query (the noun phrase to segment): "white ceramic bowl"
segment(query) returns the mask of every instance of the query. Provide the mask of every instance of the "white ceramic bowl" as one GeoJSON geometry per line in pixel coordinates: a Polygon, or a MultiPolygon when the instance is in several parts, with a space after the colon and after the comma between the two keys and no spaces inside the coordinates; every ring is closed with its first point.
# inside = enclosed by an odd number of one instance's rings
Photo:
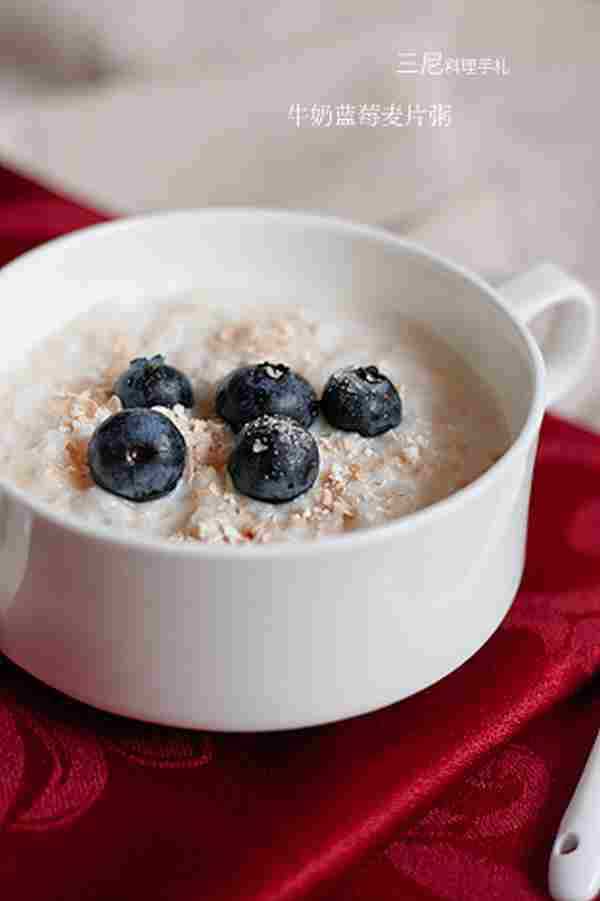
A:
{"type": "Polygon", "coordinates": [[[328,218],[277,211],[212,209],[133,218],[91,228],[47,244],[5,267],[0,274],[3,317],[0,341],[4,369],[14,365],[31,345],[96,302],[110,297],[153,298],[198,290],[234,311],[259,298],[270,304],[294,301],[314,312],[363,314],[399,308],[443,336],[494,385],[511,427],[513,440],[509,451],[482,477],[444,501],[385,526],[313,542],[245,547],[181,546],[89,528],[1,481],[0,564],[0,647],[11,659],[50,685],[98,707],[152,721],[202,728],[230,730],[280,729],[327,722],[382,707],[416,692],[452,671],[483,645],[507,613],[522,575],[530,483],[544,405],[572,384],[589,356],[594,332],[594,305],[582,286],[548,263],[497,291],[468,271],[383,231],[328,218]],[[564,303],[551,337],[546,363],[524,323],[544,307],[564,303]]]}

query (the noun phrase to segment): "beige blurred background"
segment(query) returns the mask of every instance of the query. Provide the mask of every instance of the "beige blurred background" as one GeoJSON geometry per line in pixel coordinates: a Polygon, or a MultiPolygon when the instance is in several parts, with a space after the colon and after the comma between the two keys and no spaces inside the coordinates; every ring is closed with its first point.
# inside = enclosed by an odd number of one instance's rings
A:
{"type": "MultiPolygon", "coordinates": [[[[122,212],[212,204],[248,204],[321,210],[394,227],[496,280],[545,258],[573,270],[600,295],[600,130],[597,99],[600,82],[600,4],[594,0],[526,0],[442,2],[383,0],[318,0],[207,4],[192,0],[0,0],[0,156],[111,211],[122,212]],[[292,105],[449,104],[452,122],[448,127],[316,127],[304,122],[299,129],[287,113],[292,105]],[[439,75],[398,74],[399,51],[440,52],[447,58],[504,58],[511,74],[439,75]]],[[[561,411],[600,427],[600,368],[561,405],[561,411]]]]}

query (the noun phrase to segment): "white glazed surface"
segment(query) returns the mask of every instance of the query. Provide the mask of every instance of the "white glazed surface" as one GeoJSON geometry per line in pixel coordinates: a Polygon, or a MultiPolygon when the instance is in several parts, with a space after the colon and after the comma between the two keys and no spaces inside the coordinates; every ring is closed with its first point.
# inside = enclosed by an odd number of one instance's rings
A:
{"type": "Polygon", "coordinates": [[[85,518],[88,523],[182,541],[238,544],[314,538],[377,525],[422,508],[453,493],[486,471],[509,446],[508,431],[492,391],[445,343],[396,315],[377,321],[308,317],[295,310],[253,310],[234,320],[206,307],[204,295],[170,303],[149,303],[132,309],[122,304],[101,305],[37,347],[21,371],[14,372],[14,385],[0,394],[0,468],[22,489],[52,504],[57,510],[85,518]],[[320,395],[330,374],[346,366],[375,364],[394,382],[403,400],[403,421],[385,434],[371,438],[333,428],[320,416],[310,429],[320,449],[320,474],[310,490],[288,504],[276,506],[241,496],[228,478],[227,463],[233,444],[233,432],[214,412],[214,393],[222,378],[237,367],[266,360],[286,364],[305,377],[320,395]],[[138,504],[119,498],[94,484],[87,467],[87,445],[95,429],[122,405],[113,392],[114,382],[134,358],[160,353],[191,378],[196,402],[193,409],[161,410],[181,429],[189,454],[184,474],[173,492],[153,503],[138,504]]]}
{"type": "Polygon", "coordinates": [[[572,299],[552,359],[553,397],[573,379],[589,351],[593,330],[590,298],[582,287],[551,266],[538,270],[525,286],[511,285],[512,314],[493,290],[470,273],[381,231],[329,219],[289,213],[209,210],[119,222],[63,239],[21,259],[0,273],[0,287],[17,313],[0,336],[6,368],[12,368],[31,345],[101,299],[181,294],[195,284],[236,299],[234,314],[241,314],[244,293],[269,298],[273,306],[294,295],[311,312],[381,314],[398,309],[398,285],[403,287],[402,314],[421,321],[463,355],[495,390],[511,430],[512,446],[483,476],[445,500],[386,525],[314,542],[272,544],[259,547],[187,546],[136,536],[123,537],[57,512],[4,482],[3,540],[0,549],[0,644],[6,655],[53,686],[100,707],[159,722],[227,730],[279,729],[328,722],[392,703],[436,681],[474,653],[495,630],[511,604],[522,573],[531,475],[544,403],[544,365],[540,351],[520,320],[544,305],[572,299]],[[41,295],[53,299],[52,307],[37,305],[41,295]]]}
{"type": "Polygon", "coordinates": [[[598,836],[600,832],[600,812],[598,802],[600,790],[600,736],[597,736],[573,796],[562,818],[553,846],[549,863],[549,887],[552,898],[556,901],[593,901],[600,890],[600,858],[598,852],[598,836]]]}

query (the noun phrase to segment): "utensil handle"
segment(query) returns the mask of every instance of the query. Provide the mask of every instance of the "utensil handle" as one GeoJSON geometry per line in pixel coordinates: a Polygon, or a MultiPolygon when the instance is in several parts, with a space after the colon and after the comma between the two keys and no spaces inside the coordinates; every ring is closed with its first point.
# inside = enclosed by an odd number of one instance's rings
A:
{"type": "Polygon", "coordinates": [[[549,868],[549,890],[555,901],[591,901],[600,889],[600,732],[593,746],[574,794],[560,824],[550,857],[549,868]]]}
{"type": "Polygon", "coordinates": [[[547,375],[546,387],[547,407],[561,398],[580,378],[590,362],[595,345],[597,326],[597,304],[590,292],[578,281],[556,265],[549,263],[543,263],[499,286],[500,294],[520,320],[527,326],[540,312],[553,307],[561,307],[560,313],[542,347],[547,375]]]}

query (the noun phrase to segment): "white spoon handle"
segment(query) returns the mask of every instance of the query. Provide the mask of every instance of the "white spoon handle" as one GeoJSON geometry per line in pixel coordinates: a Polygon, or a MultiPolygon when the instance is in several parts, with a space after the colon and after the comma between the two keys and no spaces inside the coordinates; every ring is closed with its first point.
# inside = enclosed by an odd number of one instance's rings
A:
{"type": "Polygon", "coordinates": [[[551,853],[549,865],[549,890],[555,901],[591,901],[600,890],[600,732],[593,746],[574,794],[561,822],[551,853]]]}

